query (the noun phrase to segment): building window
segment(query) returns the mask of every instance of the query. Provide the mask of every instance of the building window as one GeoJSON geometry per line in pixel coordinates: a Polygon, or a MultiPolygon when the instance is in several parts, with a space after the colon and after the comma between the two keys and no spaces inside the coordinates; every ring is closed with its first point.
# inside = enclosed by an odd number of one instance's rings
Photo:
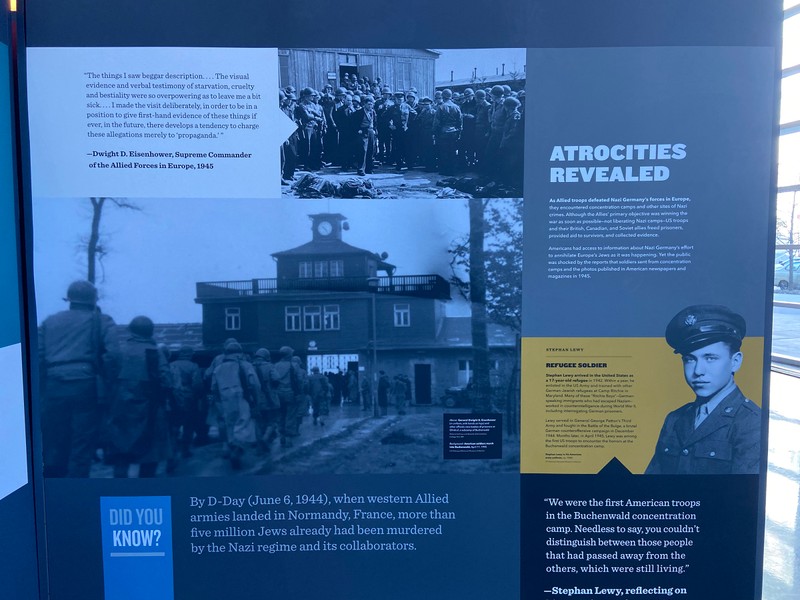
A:
{"type": "Polygon", "coordinates": [[[324,305],[324,330],[340,330],[340,316],[339,305],[324,305]]]}
{"type": "Polygon", "coordinates": [[[299,264],[299,278],[309,278],[313,277],[313,263],[309,261],[301,261],[299,264]]]}
{"type": "Polygon", "coordinates": [[[320,261],[314,263],[314,278],[328,278],[328,261],[320,261]]]}
{"type": "Polygon", "coordinates": [[[289,85],[289,59],[288,52],[279,52],[279,66],[281,86],[284,87],[289,85]]]}
{"type": "Polygon", "coordinates": [[[303,308],[304,322],[304,329],[307,331],[317,331],[322,329],[322,314],[320,306],[308,306],[303,308]]]}
{"type": "Polygon", "coordinates": [[[343,261],[341,260],[330,260],[330,277],[344,277],[343,261]]]}
{"type": "Polygon", "coordinates": [[[299,306],[287,306],[285,309],[285,327],[286,331],[301,331],[301,310],[299,306]]]}
{"type": "Polygon", "coordinates": [[[410,327],[410,304],[394,304],[394,327],[410,327]]]}
{"type": "Polygon", "coordinates": [[[225,307],[225,329],[229,331],[234,330],[241,330],[241,319],[240,308],[236,307],[225,307]]]}

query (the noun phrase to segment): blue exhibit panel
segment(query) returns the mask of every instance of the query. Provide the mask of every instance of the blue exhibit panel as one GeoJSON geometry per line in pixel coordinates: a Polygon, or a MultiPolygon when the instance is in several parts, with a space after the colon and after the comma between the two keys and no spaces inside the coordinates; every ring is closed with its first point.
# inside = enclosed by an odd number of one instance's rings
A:
{"type": "Polygon", "coordinates": [[[253,589],[300,598],[330,597],[404,599],[415,597],[512,600],[519,598],[519,476],[507,475],[285,476],[158,480],[93,480],[49,479],[44,486],[49,505],[59,507],[49,513],[47,531],[50,596],[53,600],[79,598],[172,598],[172,593],[199,600],[251,595],[253,589]]]}

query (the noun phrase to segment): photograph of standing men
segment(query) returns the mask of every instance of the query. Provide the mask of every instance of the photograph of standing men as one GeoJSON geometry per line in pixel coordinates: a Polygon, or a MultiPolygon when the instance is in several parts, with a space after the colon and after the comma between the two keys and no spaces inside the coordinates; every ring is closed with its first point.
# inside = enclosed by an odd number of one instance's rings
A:
{"type": "Polygon", "coordinates": [[[761,408],[745,397],[735,382],[735,375],[742,365],[741,343],[746,333],[746,323],[742,316],[722,305],[694,305],[683,309],[668,323],[665,334],[666,341],[682,359],[685,380],[696,396],[695,400],[667,414],[657,442],[654,455],[646,469],[645,474],[755,474],[759,472],[761,429],[761,408]]]}
{"type": "Polygon", "coordinates": [[[284,195],[347,195],[333,191],[349,177],[367,177],[370,181],[360,193],[390,197],[409,193],[431,195],[446,187],[463,195],[486,197],[522,197],[525,108],[524,50],[508,49],[468,50],[399,49],[337,49],[280,49],[281,69],[279,102],[282,111],[297,124],[297,129],[283,145],[281,169],[284,195]],[[313,193],[307,188],[313,178],[313,193]]]}

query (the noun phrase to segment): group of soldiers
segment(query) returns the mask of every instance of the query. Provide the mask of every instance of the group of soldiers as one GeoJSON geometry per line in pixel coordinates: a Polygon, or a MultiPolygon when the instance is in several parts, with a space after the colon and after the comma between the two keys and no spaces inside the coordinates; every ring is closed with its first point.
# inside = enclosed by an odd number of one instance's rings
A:
{"type": "MultiPolygon", "coordinates": [[[[128,477],[131,465],[139,464],[139,477],[154,477],[159,463],[166,461],[167,473],[175,471],[180,459],[190,457],[192,446],[210,443],[209,428],[216,425],[223,445],[223,455],[235,470],[241,467],[243,455],[250,447],[265,455],[277,438],[283,448],[292,446],[292,439],[300,435],[301,420],[311,413],[314,425],[325,426],[332,398],[337,402],[352,401],[351,387],[355,389],[355,399],[365,411],[373,407],[368,377],[362,377],[360,388],[356,371],[329,375],[344,382],[336,396],[335,387],[316,365],[308,373],[290,346],[279,348],[280,359],[273,364],[269,350],[260,348],[249,358],[235,338],[226,339],[223,350],[205,370],[195,362],[193,348],[184,345],[171,362],[169,350],[155,342],[153,320],[139,315],[130,321],[125,339],[120,339],[113,319],[98,309],[96,287],[88,281],[75,281],[67,290],[68,309],[47,317],[39,327],[38,344],[44,472],[46,477],[88,477],[100,450],[117,477],[128,477]]],[[[383,371],[378,383],[378,405],[385,416],[391,389],[399,414],[405,414],[411,387],[405,376],[396,376],[394,388],[383,371]]]]}
{"type": "Polygon", "coordinates": [[[345,76],[340,87],[325,85],[321,92],[307,86],[298,93],[292,85],[278,91],[281,110],[297,123],[297,129],[282,146],[282,184],[290,186],[297,168],[314,172],[328,165],[355,171],[360,177],[372,173],[375,165],[392,166],[399,172],[415,167],[450,177],[460,171],[475,171],[503,185],[522,190],[525,107],[525,90],[513,91],[509,85],[496,85],[490,88],[465,89],[462,93],[454,93],[449,89],[437,90],[432,98],[425,96],[420,98],[416,88],[393,90],[379,81],[345,76]]]}

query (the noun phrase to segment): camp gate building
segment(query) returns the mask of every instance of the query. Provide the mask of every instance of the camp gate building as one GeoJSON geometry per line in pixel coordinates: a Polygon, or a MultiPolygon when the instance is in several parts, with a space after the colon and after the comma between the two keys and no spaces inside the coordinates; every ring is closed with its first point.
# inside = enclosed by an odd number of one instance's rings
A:
{"type": "Polygon", "coordinates": [[[366,76],[372,81],[377,77],[381,78],[383,85],[387,85],[394,91],[406,91],[413,87],[417,87],[418,97],[427,96],[432,98],[435,90],[435,61],[440,54],[433,49],[421,49],[308,48],[278,49],[281,88],[292,85],[299,91],[305,87],[311,87],[321,91],[325,85],[339,86],[345,74],[354,74],[359,77],[366,76]]]}
{"type": "MultiPolygon", "coordinates": [[[[345,216],[337,213],[311,214],[312,240],[302,245],[272,254],[277,264],[277,278],[196,283],[196,302],[202,305],[202,333],[204,349],[220,352],[225,339],[233,336],[251,353],[260,347],[268,348],[276,360],[280,346],[291,346],[303,358],[308,370],[317,365],[322,372],[355,370],[361,376],[372,376],[373,349],[377,349],[377,368],[392,376],[403,373],[413,380],[413,401],[418,404],[438,403],[447,387],[467,384],[472,368],[471,322],[470,317],[447,317],[444,304],[451,299],[450,283],[438,274],[399,275],[385,257],[347,244],[342,238],[348,227],[345,216]]],[[[516,344],[515,335],[511,328],[489,325],[490,365],[502,379],[513,367],[516,344]]]]}

